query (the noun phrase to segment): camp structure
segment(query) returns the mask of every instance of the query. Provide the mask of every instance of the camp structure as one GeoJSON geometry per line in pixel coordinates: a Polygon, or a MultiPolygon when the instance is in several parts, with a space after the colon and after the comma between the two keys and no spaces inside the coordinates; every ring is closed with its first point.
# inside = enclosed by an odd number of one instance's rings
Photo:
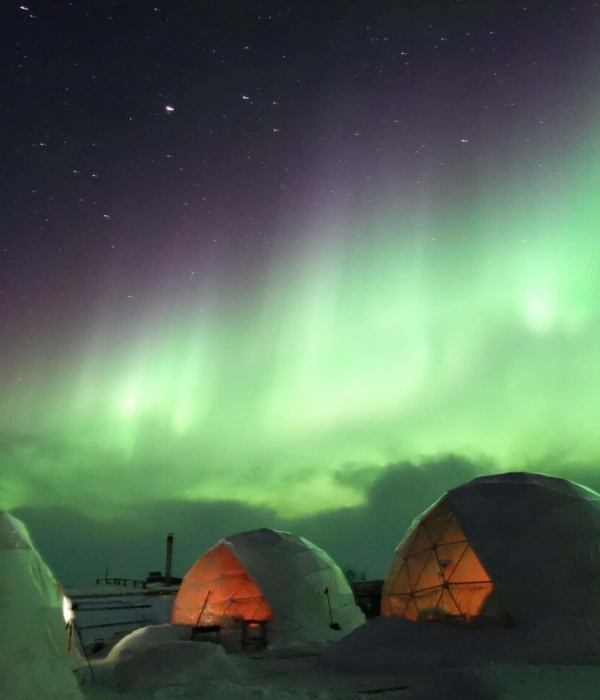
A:
{"type": "Polygon", "coordinates": [[[63,613],[65,600],[61,590],[50,570],[34,547],[24,524],[6,512],[0,510],[0,697],[12,700],[33,700],[40,698],[51,700],[72,700],[82,697],[72,671],[67,647],[68,640],[63,613]]]}
{"type": "Polygon", "coordinates": [[[198,559],[185,576],[172,608],[171,623],[201,628],[212,628],[257,627],[263,630],[265,641],[280,643],[317,642],[338,639],[364,622],[364,616],[355,603],[352,591],[340,568],[324,551],[305,539],[286,532],[263,528],[233,535],[221,540],[198,559]]]}
{"type": "Polygon", "coordinates": [[[398,545],[383,588],[381,612],[384,616],[401,616],[415,621],[428,620],[478,624],[519,623],[526,620],[561,616],[576,617],[600,614],[600,495],[585,487],[563,479],[537,474],[513,472],[478,478],[449,491],[414,521],[403,541],[398,545]]]}

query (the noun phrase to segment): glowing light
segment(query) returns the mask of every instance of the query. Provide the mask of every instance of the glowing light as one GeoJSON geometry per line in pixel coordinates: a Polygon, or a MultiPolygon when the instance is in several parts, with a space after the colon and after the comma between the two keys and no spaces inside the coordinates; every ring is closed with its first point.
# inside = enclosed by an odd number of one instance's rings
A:
{"type": "Polygon", "coordinates": [[[126,392],[118,401],[118,409],[121,415],[128,417],[134,416],[139,411],[141,404],[141,399],[140,392],[134,389],[126,392]]]}
{"type": "Polygon", "coordinates": [[[75,614],[73,608],[71,599],[64,595],[63,594],[62,601],[62,613],[65,624],[69,624],[75,620],[75,614]]]}
{"type": "Polygon", "coordinates": [[[173,414],[173,429],[176,434],[182,435],[194,428],[193,412],[185,407],[181,407],[173,414]]]}
{"type": "Polygon", "coordinates": [[[526,300],[524,307],[526,318],[531,328],[536,331],[543,333],[550,331],[554,322],[556,313],[555,304],[549,299],[542,296],[532,296],[526,300]]]}

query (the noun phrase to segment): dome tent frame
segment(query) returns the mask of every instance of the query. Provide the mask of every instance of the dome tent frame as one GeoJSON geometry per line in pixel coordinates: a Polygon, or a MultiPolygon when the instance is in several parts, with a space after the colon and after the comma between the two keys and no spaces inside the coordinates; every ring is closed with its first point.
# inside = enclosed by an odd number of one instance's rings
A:
{"type": "Polygon", "coordinates": [[[239,626],[246,622],[260,622],[268,625],[270,641],[314,642],[338,639],[364,622],[364,616],[355,603],[352,591],[341,570],[326,552],[304,538],[285,532],[263,528],[229,536],[219,542],[196,561],[185,576],[173,607],[171,623],[193,626],[216,625],[223,627],[239,626]]]}
{"type": "Polygon", "coordinates": [[[406,536],[397,547],[383,590],[381,611],[383,615],[398,615],[414,620],[442,620],[451,622],[480,624],[521,622],[528,619],[552,616],[581,616],[600,613],[600,596],[596,595],[594,582],[600,577],[600,496],[590,489],[563,479],[539,474],[514,472],[478,478],[448,492],[413,522],[406,536]],[[445,540],[440,524],[445,518],[453,522],[454,533],[463,532],[463,539],[445,540]]]}
{"type": "Polygon", "coordinates": [[[443,500],[435,503],[413,527],[401,546],[400,553],[395,558],[389,578],[393,585],[388,584],[384,591],[383,602],[383,615],[399,615],[415,621],[442,619],[468,622],[481,615],[494,588],[491,579],[468,540],[456,516],[443,500]]]}

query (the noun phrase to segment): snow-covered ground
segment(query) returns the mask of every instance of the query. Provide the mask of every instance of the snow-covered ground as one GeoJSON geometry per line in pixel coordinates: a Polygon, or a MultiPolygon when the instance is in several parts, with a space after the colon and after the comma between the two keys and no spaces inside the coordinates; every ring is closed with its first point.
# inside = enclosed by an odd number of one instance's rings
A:
{"type": "Polygon", "coordinates": [[[235,648],[231,640],[225,646],[208,641],[191,641],[189,628],[161,625],[137,630],[119,642],[104,659],[92,662],[96,684],[89,684],[90,672],[83,669],[81,675],[86,696],[98,700],[108,700],[116,697],[131,700],[146,698],[213,698],[218,699],[263,698],[267,699],[308,698],[322,699],[354,697],[354,680],[321,668],[316,663],[320,649],[289,648],[276,651],[242,652],[235,648]]]}
{"type": "Polygon", "coordinates": [[[242,652],[230,643],[224,646],[206,641],[191,641],[189,629],[168,625],[150,626],[136,631],[119,642],[104,659],[93,661],[96,682],[91,685],[89,671],[80,671],[85,696],[91,700],[165,700],[173,698],[292,700],[334,700],[375,697],[418,700],[556,700],[571,697],[583,700],[599,700],[600,691],[600,620],[557,620],[511,629],[466,630],[439,625],[410,623],[401,619],[376,618],[332,646],[315,648],[284,648],[242,652]]]}

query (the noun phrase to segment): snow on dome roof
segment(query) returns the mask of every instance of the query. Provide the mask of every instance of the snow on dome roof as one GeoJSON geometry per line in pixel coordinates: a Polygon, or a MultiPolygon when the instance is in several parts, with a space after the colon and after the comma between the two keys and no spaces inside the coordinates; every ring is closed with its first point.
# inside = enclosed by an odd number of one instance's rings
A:
{"type": "Polygon", "coordinates": [[[172,621],[187,624],[196,624],[192,619],[195,613],[203,621],[217,622],[233,609],[239,618],[269,620],[269,639],[301,641],[322,641],[339,638],[364,622],[364,616],[355,603],[352,591],[341,570],[326,552],[306,539],[287,532],[262,528],[231,535],[223,539],[201,557],[186,574],[173,608],[172,621]],[[224,591],[223,576],[237,577],[236,588],[227,582],[226,599],[220,594],[224,591]],[[331,607],[331,616],[340,629],[332,629],[328,603],[331,607]]]}

